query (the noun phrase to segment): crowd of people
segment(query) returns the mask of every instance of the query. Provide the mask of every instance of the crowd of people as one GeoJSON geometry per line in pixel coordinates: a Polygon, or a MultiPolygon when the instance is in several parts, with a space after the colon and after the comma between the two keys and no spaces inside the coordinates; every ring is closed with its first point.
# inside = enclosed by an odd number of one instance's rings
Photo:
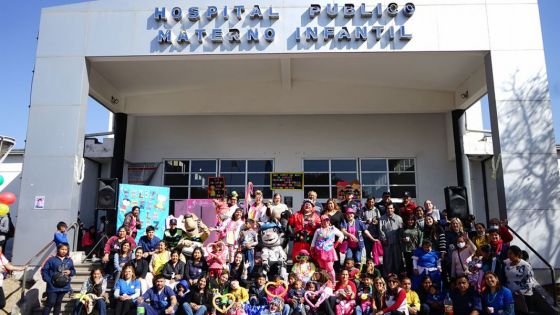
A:
{"type": "MultiPolygon", "coordinates": [[[[207,229],[200,220],[192,229],[183,229],[172,218],[162,240],[155,235],[153,226],[148,228],[137,244],[135,238],[138,229],[142,227],[137,206],[133,209],[116,235],[107,240],[102,259],[105,268],[94,268],[75,300],[74,315],[96,308],[103,315],[108,305],[115,309],[115,315],[128,314],[260,314],[294,315],[333,314],[339,315],[466,314],[522,314],[533,308],[533,273],[525,252],[510,243],[513,238],[506,226],[508,221],[491,219],[488,227],[473,218],[449,218],[446,209],[440,212],[429,199],[419,207],[407,192],[400,203],[393,203],[389,192],[384,193],[380,201],[368,197],[363,206],[349,191],[342,202],[329,198],[325,204],[318,203],[316,192],[310,191],[299,211],[293,211],[281,202],[281,195],[275,194],[272,201],[264,201],[261,191],[255,191],[255,201],[248,207],[239,207],[236,193],[216,202],[216,225],[207,229]],[[189,250],[182,249],[180,244],[201,244],[211,232],[217,233],[218,241],[189,250]],[[115,280],[114,288],[108,296],[106,290],[109,277],[115,280]],[[196,238],[191,237],[194,228],[203,230],[196,238]]],[[[56,235],[57,255],[48,260],[42,270],[43,279],[47,282],[48,299],[43,314],[47,315],[53,307],[55,315],[59,314],[62,296],[70,291],[70,278],[75,274],[64,233],[66,224],[60,223],[56,235]]]]}

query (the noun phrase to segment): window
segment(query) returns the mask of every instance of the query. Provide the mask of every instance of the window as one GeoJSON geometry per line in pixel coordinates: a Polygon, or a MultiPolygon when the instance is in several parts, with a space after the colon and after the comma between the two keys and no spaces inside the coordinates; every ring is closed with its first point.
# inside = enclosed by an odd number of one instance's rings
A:
{"type": "MultiPolygon", "coordinates": [[[[273,170],[273,160],[266,160],[209,159],[205,160],[166,160],[164,170],[163,181],[163,185],[170,187],[170,201],[189,199],[203,199],[208,197],[208,177],[221,176],[225,177],[227,193],[235,191],[239,194],[240,199],[244,199],[245,193],[245,186],[248,181],[252,181],[254,186],[254,190],[261,190],[265,198],[272,198],[272,192],[270,189],[270,174],[273,170]]],[[[172,210],[174,203],[170,202],[170,206],[172,210]]]]}
{"type": "Polygon", "coordinates": [[[415,160],[411,158],[396,159],[376,158],[374,159],[308,159],[303,161],[304,175],[304,191],[306,196],[309,190],[313,190],[317,192],[319,199],[336,198],[336,182],[343,181],[351,182],[357,179],[362,185],[362,195],[363,199],[373,196],[379,199],[384,191],[389,191],[396,197],[402,196],[405,191],[410,192],[416,198],[416,187],[415,160]]]}

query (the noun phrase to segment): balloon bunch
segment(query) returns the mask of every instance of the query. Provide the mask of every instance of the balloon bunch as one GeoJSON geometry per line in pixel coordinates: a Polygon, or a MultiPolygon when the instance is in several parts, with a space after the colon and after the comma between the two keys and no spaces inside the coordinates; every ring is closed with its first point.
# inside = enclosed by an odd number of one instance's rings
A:
{"type": "MultiPolygon", "coordinates": [[[[10,209],[9,205],[13,204],[16,200],[16,195],[10,192],[2,192],[4,193],[0,193],[0,216],[3,216],[8,214],[10,209]]],[[[1,174],[0,177],[0,184],[1,186],[4,182],[4,178],[1,174]]]]}

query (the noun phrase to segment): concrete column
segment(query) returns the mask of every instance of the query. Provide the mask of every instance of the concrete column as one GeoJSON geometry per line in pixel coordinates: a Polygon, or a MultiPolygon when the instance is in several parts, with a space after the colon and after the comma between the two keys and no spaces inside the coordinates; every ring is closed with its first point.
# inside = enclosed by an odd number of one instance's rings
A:
{"type": "MultiPolygon", "coordinates": [[[[555,147],[551,106],[543,49],[528,49],[526,50],[502,50],[492,51],[485,58],[494,151],[494,155],[500,162],[496,181],[500,216],[509,219],[510,226],[516,231],[556,267],[560,267],[560,245],[555,241],[560,233],[560,227],[557,223],[560,218],[560,207],[558,203],[560,182],[555,147]]],[[[534,258],[535,254],[530,253],[537,267],[543,266],[534,258]]]]}
{"type": "Polygon", "coordinates": [[[37,57],[33,83],[21,187],[19,198],[18,217],[14,248],[14,260],[15,264],[25,262],[52,239],[58,221],[64,221],[69,225],[77,220],[81,187],[78,182],[81,173],[86,112],[89,84],[85,59],[81,57],[37,57]],[[45,208],[38,210],[33,210],[35,196],[45,196],[45,208]]]}

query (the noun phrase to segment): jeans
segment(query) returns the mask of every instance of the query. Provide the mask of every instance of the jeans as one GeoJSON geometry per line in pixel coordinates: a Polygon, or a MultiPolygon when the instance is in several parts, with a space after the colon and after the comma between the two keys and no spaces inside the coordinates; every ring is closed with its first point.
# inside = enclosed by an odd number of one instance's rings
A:
{"type": "MultiPolygon", "coordinates": [[[[98,311],[99,315],[106,315],[106,303],[104,299],[98,299],[95,304],[94,306],[98,311]]],[[[74,305],[74,307],[72,313],[74,315],[80,315],[83,310],[85,314],[84,304],[77,300],[74,305]]]]}
{"type": "Polygon", "coordinates": [[[358,247],[351,249],[353,248],[348,247],[346,251],[346,259],[351,258],[353,258],[355,262],[356,265],[360,265],[361,263],[362,254],[362,250],[358,245],[358,247]]]}
{"type": "Polygon", "coordinates": [[[183,309],[187,315],[203,315],[205,314],[207,310],[206,306],[202,305],[199,308],[196,312],[193,312],[192,308],[188,302],[186,302],[182,304],[183,309]]]}
{"type": "Polygon", "coordinates": [[[68,293],[67,291],[64,291],[60,292],[47,292],[47,301],[43,309],[42,315],[49,315],[51,310],[52,308],[53,310],[53,314],[55,315],[59,315],[61,312],[61,305],[63,298],[66,293],[68,293]]]}
{"type": "Polygon", "coordinates": [[[253,270],[254,264],[254,249],[252,248],[250,249],[243,249],[243,254],[246,262],[247,261],[249,264],[249,272],[250,274],[253,270]]]}

